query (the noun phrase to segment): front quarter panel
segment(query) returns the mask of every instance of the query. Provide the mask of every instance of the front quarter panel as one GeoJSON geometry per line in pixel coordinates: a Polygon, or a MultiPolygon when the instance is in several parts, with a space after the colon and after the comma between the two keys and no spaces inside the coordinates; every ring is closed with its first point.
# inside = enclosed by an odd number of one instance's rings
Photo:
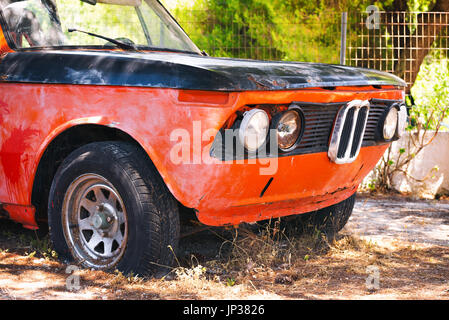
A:
{"type": "MultiPolygon", "coordinates": [[[[214,113],[202,103],[178,102],[178,91],[169,89],[154,89],[90,86],[23,84],[0,83],[0,139],[1,143],[0,150],[0,202],[26,205],[30,203],[33,180],[39,161],[48,144],[58,135],[71,127],[84,124],[95,124],[114,127],[130,135],[145,149],[175,196],[180,196],[186,176],[181,177],[174,173],[169,154],[175,141],[169,141],[173,131],[178,129],[192,136],[193,132],[192,123],[197,122],[208,128],[216,128],[217,132],[227,116],[236,98],[228,100],[227,104],[213,107],[214,113]]],[[[191,190],[192,195],[196,190],[191,190]]]]}

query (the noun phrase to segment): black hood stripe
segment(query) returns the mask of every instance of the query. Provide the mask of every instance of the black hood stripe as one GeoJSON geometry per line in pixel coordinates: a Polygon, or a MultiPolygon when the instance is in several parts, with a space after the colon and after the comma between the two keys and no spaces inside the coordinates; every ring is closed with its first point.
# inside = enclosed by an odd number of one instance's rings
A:
{"type": "Polygon", "coordinates": [[[191,54],[149,52],[144,53],[92,51],[25,51],[8,53],[0,62],[0,79],[4,82],[95,85],[128,86],[220,91],[271,90],[284,90],[319,87],[377,85],[385,85],[406,86],[405,82],[399,78],[390,74],[374,70],[335,65],[307,63],[272,62],[207,57],[191,54]]]}

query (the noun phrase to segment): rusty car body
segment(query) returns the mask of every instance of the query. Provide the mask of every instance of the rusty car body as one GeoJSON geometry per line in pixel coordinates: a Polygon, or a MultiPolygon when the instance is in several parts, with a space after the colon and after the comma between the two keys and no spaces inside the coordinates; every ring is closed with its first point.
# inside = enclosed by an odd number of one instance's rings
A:
{"type": "MultiPolygon", "coordinates": [[[[404,125],[404,82],[395,76],[374,70],[335,65],[288,62],[272,62],[209,57],[197,48],[157,0],[99,0],[95,1],[41,0],[3,1],[0,20],[0,213],[30,229],[36,229],[49,221],[53,243],[61,256],[80,261],[86,266],[107,269],[112,267],[140,273],[157,272],[151,263],[167,264],[171,261],[164,248],[169,245],[175,248],[179,234],[178,207],[193,209],[201,223],[216,226],[231,225],[324,210],[352,198],[364,178],[375,166],[391,142],[399,138],[404,125]],[[109,8],[123,12],[130,8],[136,12],[135,25],[140,23],[139,38],[132,33],[105,37],[83,33],[83,23],[69,26],[69,6],[76,8],[76,12],[109,8]],[[242,128],[243,121],[254,121],[255,133],[264,132],[267,138],[251,152],[242,128]],[[279,149],[276,134],[289,129],[296,132],[291,145],[279,149]],[[244,152],[240,154],[225,148],[224,136],[227,130],[234,133],[230,146],[245,144],[244,152]],[[151,21],[142,16],[151,12],[159,21],[154,36],[151,21]],[[292,123],[273,126],[280,116],[289,113],[292,123]],[[261,120],[244,119],[256,109],[261,120]],[[38,16],[43,12],[49,16],[50,28],[38,16]],[[120,169],[104,169],[122,161],[120,169]],[[102,203],[96,193],[100,190],[106,196],[102,203]],[[385,132],[388,120],[393,134],[385,132]],[[163,41],[161,29],[170,36],[163,41]],[[147,226],[145,218],[151,220],[155,226],[147,226]],[[96,197],[85,196],[90,189],[96,197]],[[128,188],[126,179],[135,184],[128,188]],[[125,195],[130,187],[134,194],[125,195]],[[74,199],[67,195],[72,189],[74,199]]],[[[113,21],[100,31],[113,33],[113,21]]]]}

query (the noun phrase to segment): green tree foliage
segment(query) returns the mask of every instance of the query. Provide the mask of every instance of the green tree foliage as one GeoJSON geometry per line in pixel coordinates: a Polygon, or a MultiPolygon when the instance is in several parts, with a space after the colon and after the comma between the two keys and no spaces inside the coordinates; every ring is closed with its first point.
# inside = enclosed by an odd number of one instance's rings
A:
{"type": "MultiPolygon", "coordinates": [[[[346,11],[351,12],[364,11],[368,5],[374,4],[381,10],[392,10],[394,0],[371,1],[367,0],[222,0],[197,0],[192,7],[178,7],[175,11],[175,15],[198,46],[214,56],[218,56],[274,60],[315,61],[313,62],[339,63],[340,50],[340,11],[346,11]]],[[[410,0],[410,5],[417,9],[420,3],[428,3],[433,0],[410,0]]]]}
{"type": "Polygon", "coordinates": [[[325,22],[336,17],[337,12],[331,8],[331,14],[324,14],[325,8],[324,3],[313,1],[307,1],[232,0],[226,1],[198,0],[192,8],[178,8],[175,13],[183,26],[200,48],[206,49],[212,55],[245,58],[283,60],[311,60],[318,55],[323,57],[319,60],[336,62],[338,58],[339,39],[337,30],[329,30],[335,28],[335,24],[325,22]],[[319,52],[319,48],[324,46],[328,48],[323,52],[319,52]],[[323,42],[319,46],[317,42],[323,42]]]}
{"type": "MultiPolygon", "coordinates": [[[[432,53],[431,55],[427,56],[421,67],[421,69],[414,86],[411,91],[414,98],[415,104],[411,110],[411,125],[410,129],[415,129],[416,126],[423,126],[425,129],[432,130],[441,125],[441,121],[447,113],[446,109],[449,105],[449,62],[448,58],[434,57],[432,53]]],[[[448,130],[443,125],[443,130],[448,130]]]]}
{"type": "Polygon", "coordinates": [[[182,8],[176,10],[176,14],[182,25],[186,30],[198,46],[206,50],[211,54],[217,56],[229,56],[243,58],[251,57],[260,59],[270,57],[277,57],[282,53],[274,47],[272,34],[276,29],[275,21],[276,17],[273,7],[268,1],[252,0],[243,0],[217,1],[201,0],[196,2],[193,8],[186,10],[182,8]]]}

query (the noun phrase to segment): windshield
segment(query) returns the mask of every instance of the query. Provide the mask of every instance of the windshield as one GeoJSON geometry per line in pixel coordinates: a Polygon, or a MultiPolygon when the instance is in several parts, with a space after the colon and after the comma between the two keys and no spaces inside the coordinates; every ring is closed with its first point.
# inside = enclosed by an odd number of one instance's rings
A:
{"type": "Polygon", "coordinates": [[[107,40],[112,39],[122,43],[129,44],[136,48],[143,49],[147,48],[176,50],[200,53],[198,49],[185,33],[157,0],[26,0],[13,2],[2,9],[7,24],[9,35],[17,48],[40,47],[58,47],[67,46],[82,47],[91,46],[112,47],[118,44],[107,40]]]}

